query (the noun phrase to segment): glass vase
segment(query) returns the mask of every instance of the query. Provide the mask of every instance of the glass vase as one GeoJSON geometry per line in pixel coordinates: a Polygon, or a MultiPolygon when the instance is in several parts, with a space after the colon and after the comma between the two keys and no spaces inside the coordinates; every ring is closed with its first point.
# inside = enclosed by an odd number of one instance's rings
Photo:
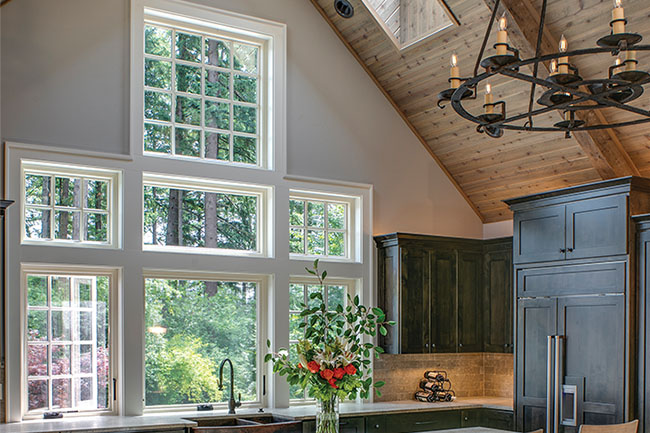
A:
{"type": "Polygon", "coordinates": [[[316,429],[316,433],[339,433],[339,401],[338,397],[334,396],[326,400],[317,400],[316,429]]]}

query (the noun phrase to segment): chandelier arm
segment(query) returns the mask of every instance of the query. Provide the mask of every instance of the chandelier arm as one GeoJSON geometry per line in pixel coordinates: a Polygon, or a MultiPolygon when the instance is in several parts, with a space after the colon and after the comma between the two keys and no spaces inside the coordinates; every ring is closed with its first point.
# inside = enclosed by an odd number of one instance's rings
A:
{"type": "Polygon", "coordinates": [[[607,129],[624,127],[647,123],[650,123],[650,118],[645,118],[643,119],[639,119],[632,121],[623,122],[615,124],[602,124],[569,128],[565,128],[552,126],[546,127],[534,127],[530,128],[522,125],[512,125],[508,124],[498,125],[497,126],[503,129],[532,132],[576,132],[607,129]]]}
{"type": "Polygon", "coordinates": [[[500,4],[500,0],[495,0],[495,3],[487,29],[484,37],[480,51],[478,55],[476,63],[474,69],[473,76],[475,77],[477,76],[480,65],[489,37],[493,25],[496,18],[497,11],[500,4]]]}
{"type": "MultiPolygon", "coordinates": [[[[538,34],[536,43],[535,58],[539,58],[541,51],[541,45],[543,36],[543,32],[545,21],[545,17],[547,4],[547,0],[543,0],[539,23],[538,34]]],[[[534,81],[531,85],[528,111],[529,113],[533,110],[534,99],[536,87],[536,83],[534,81]]],[[[539,60],[534,63],[533,71],[533,75],[536,79],[538,75],[539,65],[539,60]]],[[[533,127],[533,118],[532,114],[529,118],[528,123],[530,127],[533,127]]]]}

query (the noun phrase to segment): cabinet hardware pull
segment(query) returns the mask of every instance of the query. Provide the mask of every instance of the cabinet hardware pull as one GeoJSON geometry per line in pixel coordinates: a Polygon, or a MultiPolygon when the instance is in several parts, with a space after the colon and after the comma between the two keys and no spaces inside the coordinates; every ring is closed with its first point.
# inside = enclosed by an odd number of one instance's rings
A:
{"type": "Polygon", "coordinates": [[[567,252],[572,252],[575,250],[573,248],[569,248],[568,247],[567,252]]]}
{"type": "Polygon", "coordinates": [[[375,424],[374,428],[377,429],[381,428],[380,427],[380,425],[379,424],[375,424]]]}
{"type": "Polygon", "coordinates": [[[463,344],[461,343],[459,343],[459,347],[463,347],[463,344]]]}
{"type": "Polygon", "coordinates": [[[434,424],[437,422],[433,421],[418,421],[413,423],[415,424],[413,425],[427,425],[434,424]]]}
{"type": "Polygon", "coordinates": [[[560,249],[560,253],[566,253],[566,249],[560,249]]]}

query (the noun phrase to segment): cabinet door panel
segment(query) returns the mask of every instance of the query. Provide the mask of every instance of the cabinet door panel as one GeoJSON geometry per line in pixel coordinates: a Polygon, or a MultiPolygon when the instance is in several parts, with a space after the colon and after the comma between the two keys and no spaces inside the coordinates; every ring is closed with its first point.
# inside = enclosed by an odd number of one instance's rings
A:
{"type": "Polygon", "coordinates": [[[578,399],[577,425],[598,419],[606,424],[623,422],[623,407],[625,384],[625,312],[623,295],[561,298],[558,302],[558,334],[564,336],[564,350],[563,383],[573,382],[578,384],[577,396],[583,396],[584,400],[578,399]]]}
{"type": "Polygon", "coordinates": [[[568,295],[622,293],[625,289],[625,282],[627,270],[627,262],[617,261],[618,262],[599,263],[576,265],[566,265],[547,267],[531,267],[517,271],[517,292],[520,297],[556,296],[568,295]]]}
{"type": "Polygon", "coordinates": [[[514,293],[512,285],[512,250],[508,252],[491,252],[486,254],[484,260],[484,282],[485,292],[484,296],[485,304],[484,330],[485,352],[512,353],[513,347],[513,303],[514,293]]]}
{"type": "Polygon", "coordinates": [[[565,205],[552,206],[526,211],[516,212],[514,216],[514,263],[523,263],[560,260],[565,259],[565,205]]]}
{"type": "Polygon", "coordinates": [[[479,296],[482,285],[482,254],[478,253],[459,251],[458,258],[458,352],[480,352],[483,350],[482,326],[482,298],[479,296]]]}
{"type": "Polygon", "coordinates": [[[517,431],[530,431],[540,428],[545,428],[547,387],[547,380],[548,336],[555,335],[556,331],[557,303],[556,299],[546,298],[537,299],[522,299],[518,300],[517,329],[517,394],[516,398],[517,410],[517,431]]]}
{"type": "Polygon", "coordinates": [[[432,351],[445,353],[456,352],[457,348],[457,295],[456,286],[457,264],[456,251],[436,251],[431,254],[431,318],[432,351]]]}
{"type": "Polygon", "coordinates": [[[386,431],[392,433],[400,433],[419,432],[449,429],[455,429],[461,427],[461,411],[455,410],[437,411],[416,413],[391,415],[387,416],[386,431]]]}
{"type": "Polygon", "coordinates": [[[401,354],[428,352],[430,322],[429,295],[430,291],[429,278],[429,254],[427,250],[411,248],[407,249],[402,248],[401,253],[402,258],[401,319],[401,354]]]}
{"type": "Polygon", "coordinates": [[[626,230],[627,208],[627,196],[620,195],[580,201],[566,206],[566,216],[567,220],[566,235],[567,259],[578,258],[596,257],[620,254],[625,254],[627,250],[627,234],[626,230]]]}

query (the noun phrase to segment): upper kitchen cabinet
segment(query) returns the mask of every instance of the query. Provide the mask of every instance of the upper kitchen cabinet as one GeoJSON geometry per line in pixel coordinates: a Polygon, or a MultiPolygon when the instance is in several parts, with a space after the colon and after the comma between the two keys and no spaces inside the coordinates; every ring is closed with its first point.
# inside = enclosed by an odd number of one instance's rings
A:
{"type": "Polygon", "coordinates": [[[636,177],[627,177],[618,179],[570,188],[508,200],[506,202],[514,212],[513,260],[515,264],[559,261],[623,255],[628,253],[628,216],[644,212],[650,202],[650,180],[636,177]]]}

